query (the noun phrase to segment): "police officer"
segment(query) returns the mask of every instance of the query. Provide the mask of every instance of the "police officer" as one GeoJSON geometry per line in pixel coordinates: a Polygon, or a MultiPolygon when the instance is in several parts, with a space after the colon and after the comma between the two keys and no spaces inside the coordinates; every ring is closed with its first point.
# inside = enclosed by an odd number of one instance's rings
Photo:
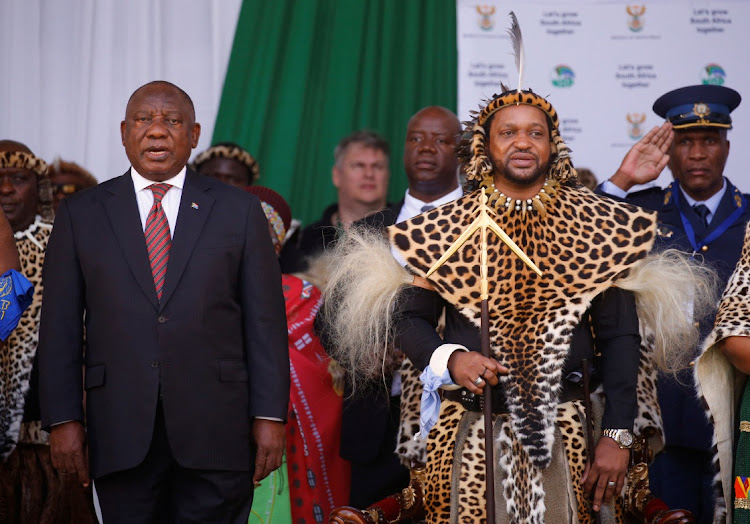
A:
{"type": "MultiPolygon", "coordinates": [[[[732,127],[731,113],[742,100],[736,91],[722,86],[697,85],[680,88],[666,93],[655,102],[653,110],[667,120],[664,125],[649,132],[626,156],[616,174],[598,188],[599,192],[657,212],[659,220],[657,249],[676,248],[690,253],[715,269],[724,288],[740,256],[746,223],[750,218],[749,195],[743,195],[723,174],[730,147],[727,133],[732,127]],[[654,187],[628,194],[633,186],[654,181],[667,164],[675,180],[665,188],[654,187]]],[[[658,390],[665,431],[666,448],[656,458],[650,470],[651,490],[671,507],[692,510],[700,522],[711,522],[714,496],[713,481],[714,473],[711,464],[712,429],[694,392],[692,370],[687,370],[677,379],[660,376],[658,390]]],[[[713,324],[713,317],[702,321],[701,334],[705,337],[713,324]]]]}

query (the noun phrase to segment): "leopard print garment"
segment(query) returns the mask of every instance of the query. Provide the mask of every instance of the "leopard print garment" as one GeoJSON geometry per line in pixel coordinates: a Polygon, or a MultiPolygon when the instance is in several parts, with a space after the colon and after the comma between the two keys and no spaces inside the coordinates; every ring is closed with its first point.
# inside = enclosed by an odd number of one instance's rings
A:
{"type": "Polygon", "coordinates": [[[42,432],[39,421],[22,424],[24,409],[24,398],[29,388],[29,380],[38,342],[38,328],[40,319],[42,295],[42,270],[45,249],[53,226],[38,216],[36,220],[27,230],[15,233],[22,271],[35,288],[32,302],[21,318],[17,327],[8,338],[7,343],[0,354],[0,458],[5,459],[13,450],[18,442],[41,444],[47,444],[47,434],[42,432]]]}
{"type": "MultiPolygon", "coordinates": [[[[586,418],[580,401],[559,404],[556,424],[568,459],[570,495],[575,499],[569,502],[570,507],[577,507],[577,517],[580,524],[592,522],[590,500],[584,493],[580,481],[584,471],[587,454],[584,431],[581,421],[586,418]]],[[[402,379],[401,414],[397,452],[403,465],[409,466],[414,462],[427,463],[428,439],[415,438],[419,430],[422,387],[419,377],[420,372],[405,358],[400,371],[402,379]]],[[[652,339],[646,326],[641,325],[642,344],[637,389],[638,410],[634,424],[634,434],[648,437],[650,449],[657,453],[663,448],[663,430],[660,410],[656,400],[656,386],[657,370],[651,355],[652,339]]],[[[453,468],[454,464],[443,454],[447,452],[443,443],[450,441],[451,436],[443,433],[453,431],[460,421],[460,416],[454,424],[441,419],[441,424],[430,433],[430,438],[437,441],[428,447],[433,451],[428,472],[431,482],[439,484],[428,487],[431,493],[429,499],[438,505],[431,509],[432,522],[441,522],[440,518],[447,518],[451,510],[449,504],[452,484],[458,485],[459,480],[450,469],[441,471],[442,467],[453,468]]],[[[464,507],[471,502],[469,498],[483,501],[485,490],[480,481],[463,478],[466,487],[456,493],[454,507],[464,507]]],[[[483,455],[469,454],[463,458],[476,460],[473,465],[461,463],[460,467],[474,471],[481,475],[484,470],[483,455]]],[[[514,445],[509,430],[506,416],[502,435],[496,434],[504,443],[504,449],[510,450],[514,445]]],[[[607,401],[600,387],[592,396],[593,405],[602,408],[607,401]]],[[[455,406],[440,416],[465,414],[460,404],[444,401],[448,405],[455,406]]],[[[623,522],[622,496],[614,504],[616,522],[623,522]]],[[[600,418],[595,411],[593,418],[597,429],[595,433],[596,439],[600,437],[600,418]]],[[[505,471],[512,471],[509,459],[502,464],[505,471]]],[[[484,449],[483,436],[476,445],[484,449]]],[[[503,495],[512,499],[514,493],[510,491],[503,495]]],[[[503,501],[498,501],[498,510],[503,501]]]]}
{"type": "Polygon", "coordinates": [[[731,522],[731,512],[727,517],[727,512],[732,508],[733,492],[733,483],[734,435],[737,424],[737,408],[744,384],[747,378],[733,367],[716,345],[724,339],[731,336],[750,336],[750,222],[746,228],[744,242],[740,258],[723,294],[715,320],[714,328],[704,342],[702,352],[694,367],[696,390],[706,410],[706,415],[714,428],[713,445],[712,449],[715,477],[715,493],[714,523],[731,522]]]}
{"type": "Polygon", "coordinates": [[[426,440],[419,437],[420,424],[421,397],[423,389],[420,379],[421,371],[413,365],[409,359],[405,358],[400,367],[399,371],[401,378],[400,415],[396,452],[404,466],[409,467],[415,462],[425,464],[427,459],[426,452],[426,440]]]}
{"type": "MultiPolygon", "coordinates": [[[[550,462],[562,370],[574,328],[594,297],[610,286],[636,262],[647,254],[653,241],[656,226],[653,213],[597,196],[586,190],[563,186],[543,217],[535,213],[511,213],[498,216],[498,224],[525,252],[544,273],[540,278],[492,234],[489,238],[489,267],[490,337],[494,357],[511,369],[511,373],[500,378],[509,406],[511,432],[533,467],[544,469],[550,462]]],[[[478,191],[444,206],[389,228],[391,242],[417,275],[423,276],[474,219],[478,206],[478,191]]],[[[430,278],[438,292],[478,326],[480,313],[479,278],[479,231],[430,278]]],[[[517,515],[532,515],[532,507],[542,508],[537,521],[543,521],[543,505],[535,505],[531,494],[540,487],[533,481],[534,475],[508,476],[508,483],[515,494],[506,501],[517,515]]]]}
{"type": "MultiPolygon", "coordinates": [[[[558,405],[556,420],[556,441],[553,451],[553,461],[548,471],[542,472],[528,461],[518,460],[524,453],[517,440],[513,438],[508,415],[494,416],[495,453],[503,467],[495,471],[496,499],[496,519],[498,524],[513,522],[539,522],[545,512],[545,493],[550,494],[554,500],[546,516],[546,522],[590,524],[594,521],[589,499],[584,499],[580,482],[584,472],[587,453],[582,421],[584,417],[582,401],[572,401],[558,405]],[[534,482],[529,483],[531,491],[523,497],[534,500],[535,504],[528,508],[532,512],[518,515],[502,503],[514,495],[508,489],[508,483],[503,481],[506,476],[517,478],[525,475],[534,476],[534,482]],[[501,484],[506,488],[501,490],[496,487],[501,484]]],[[[467,411],[458,403],[446,400],[441,406],[441,418],[445,423],[432,429],[428,439],[429,461],[425,499],[431,509],[428,523],[469,523],[486,521],[485,504],[486,490],[484,460],[485,451],[483,418],[481,414],[467,411]]],[[[625,522],[621,496],[615,504],[602,509],[602,523],[619,524],[625,522]]]]}

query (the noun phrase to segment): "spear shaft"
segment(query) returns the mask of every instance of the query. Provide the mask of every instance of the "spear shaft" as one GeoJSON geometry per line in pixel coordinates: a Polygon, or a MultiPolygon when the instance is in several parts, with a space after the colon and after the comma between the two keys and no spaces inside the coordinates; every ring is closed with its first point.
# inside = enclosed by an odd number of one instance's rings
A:
{"type": "MultiPolygon", "coordinates": [[[[480,345],[481,352],[486,358],[491,358],[489,334],[489,315],[488,242],[488,230],[494,233],[531,269],[541,277],[541,271],[534,263],[497,224],[491,216],[495,214],[488,206],[488,197],[482,190],[478,215],[441,257],[428,271],[425,275],[427,279],[454,254],[479,229],[481,233],[480,266],[480,288],[481,310],[480,345]]],[[[485,440],[486,502],[487,523],[495,523],[494,462],[494,443],[492,409],[492,388],[485,382],[482,401],[483,408],[485,440]]]]}
{"type": "MultiPolygon", "coordinates": [[[[483,405],[486,458],[485,462],[486,480],[486,503],[487,523],[495,523],[494,468],[494,447],[493,428],[492,405],[492,389],[490,385],[486,383],[483,393],[484,400],[483,405]]],[[[490,358],[489,329],[489,308],[487,299],[483,299],[481,305],[481,346],[482,354],[486,357],[490,358]]]]}
{"type": "MultiPolygon", "coordinates": [[[[485,380],[485,386],[483,392],[483,413],[484,417],[485,449],[486,493],[486,507],[487,523],[495,524],[494,461],[494,441],[492,399],[492,387],[485,380]]],[[[481,276],[480,284],[481,306],[480,346],[482,354],[485,358],[490,358],[489,314],[488,293],[488,262],[487,227],[481,227],[481,234],[480,270],[481,276]]]]}

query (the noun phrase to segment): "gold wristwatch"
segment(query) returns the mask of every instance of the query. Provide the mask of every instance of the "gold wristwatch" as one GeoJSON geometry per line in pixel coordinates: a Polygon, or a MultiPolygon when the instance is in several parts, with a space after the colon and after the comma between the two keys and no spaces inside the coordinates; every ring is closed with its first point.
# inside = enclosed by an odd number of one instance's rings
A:
{"type": "Polygon", "coordinates": [[[603,429],[603,436],[609,437],[616,441],[621,449],[629,449],[633,446],[634,438],[633,433],[629,430],[625,429],[603,429]]]}

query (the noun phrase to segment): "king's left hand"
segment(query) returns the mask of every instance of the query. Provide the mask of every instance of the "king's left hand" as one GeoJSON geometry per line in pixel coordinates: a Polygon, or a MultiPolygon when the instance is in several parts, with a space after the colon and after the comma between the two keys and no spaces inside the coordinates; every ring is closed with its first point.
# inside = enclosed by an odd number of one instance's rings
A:
{"type": "Polygon", "coordinates": [[[594,462],[591,467],[587,466],[582,479],[585,492],[589,493],[594,489],[593,504],[593,511],[599,511],[602,503],[609,503],[615,494],[620,493],[624,485],[630,456],[630,449],[621,449],[619,445],[614,439],[607,437],[602,437],[596,445],[594,462]]]}

